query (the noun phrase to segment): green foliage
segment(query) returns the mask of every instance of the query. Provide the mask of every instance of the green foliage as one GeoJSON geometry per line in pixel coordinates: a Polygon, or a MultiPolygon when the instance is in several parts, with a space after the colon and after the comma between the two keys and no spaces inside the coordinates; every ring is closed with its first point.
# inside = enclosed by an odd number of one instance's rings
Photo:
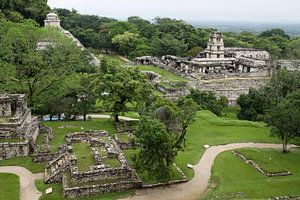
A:
{"type": "Polygon", "coordinates": [[[198,54],[204,50],[202,47],[195,47],[187,51],[186,56],[189,57],[193,58],[197,56],[198,54]]]}
{"type": "Polygon", "coordinates": [[[268,121],[268,123],[272,128],[272,133],[282,139],[283,145],[283,152],[287,152],[288,151],[287,147],[289,140],[297,136],[300,136],[300,89],[299,89],[294,92],[290,94],[284,99],[274,108],[272,109],[270,113],[270,117],[268,121]]]}
{"type": "Polygon", "coordinates": [[[186,45],[183,40],[179,40],[170,34],[165,34],[160,38],[156,38],[152,40],[152,47],[154,50],[154,54],[159,56],[166,55],[183,55],[184,51],[185,53],[187,49],[187,45],[186,45]]]}
{"type": "Polygon", "coordinates": [[[226,100],[224,99],[218,99],[213,92],[208,91],[204,91],[196,90],[192,89],[190,95],[189,93],[188,97],[193,99],[201,108],[205,110],[209,110],[215,114],[219,116],[220,116],[224,105],[225,105],[224,101],[226,100]]]}
{"type": "Polygon", "coordinates": [[[47,5],[47,1],[45,0],[37,0],[33,1],[29,0],[2,0],[0,4],[0,12],[4,13],[6,17],[10,20],[17,22],[21,22],[23,18],[32,19],[39,23],[41,25],[43,25],[44,20],[46,16],[50,11],[50,7],[47,5]]]}
{"type": "Polygon", "coordinates": [[[264,31],[258,36],[263,37],[268,37],[279,36],[283,38],[290,39],[289,35],[287,35],[283,30],[276,28],[278,29],[272,29],[264,31]]]}
{"type": "Polygon", "coordinates": [[[145,75],[140,72],[137,68],[131,68],[123,67],[108,63],[107,60],[103,59],[101,64],[101,68],[99,73],[97,76],[96,84],[97,91],[101,100],[103,101],[108,111],[112,112],[116,121],[118,121],[118,116],[122,113],[128,111],[128,103],[134,104],[135,102],[139,108],[145,107],[145,106],[150,104],[152,100],[152,87],[147,80],[145,75]]]}
{"type": "Polygon", "coordinates": [[[238,98],[237,102],[241,109],[238,115],[239,119],[245,119],[255,121],[267,120],[271,109],[272,109],[286,97],[290,93],[300,88],[300,72],[294,71],[295,72],[290,72],[286,70],[276,70],[272,77],[271,81],[263,88],[259,90],[250,89],[248,94],[242,95],[238,98]]]}
{"type": "Polygon", "coordinates": [[[172,143],[173,137],[168,133],[166,128],[164,124],[162,124],[159,120],[148,117],[143,117],[140,122],[138,129],[135,134],[136,135],[140,150],[139,153],[134,160],[138,171],[147,171],[158,180],[165,182],[170,180],[170,176],[169,172],[171,166],[170,157],[172,157],[172,143]]]}
{"type": "Polygon", "coordinates": [[[265,110],[264,109],[266,104],[266,100],[264,95],[261,91],[254,89],[250,89],[248,94],[243,94],[237,99],[237,103],[240,107],[241,109],[238,115],[238,118],[242,120],[258,121],[261,120],[260,115],[264,115],[265,114],[265,110]]]}
{"type": "Polygon", "coordinates": [[[79,93],[80,78],[78,73],[86,72],[91,73],[94,68],[88,64],[89,58],[86,52],[77,47],[75,43],[69,38],[64,35],[58,30],[54,28],[40,28],[33,21],[27,20],[21,23],[15,23],[3,20],[0,20],[0,31],[1,35],[0,42],[0,64],[1,68],[5,73],[1,74],[0,89],[1,92],[19,93],[25,93],[28,97],[30,105],[36,114],[62,114],[63,108],[74,104],[70,100],[66,100],[75,89],[79,89],[75,93],[79,93]],[[62,102],[58,107],[56,102],[62,102]],[[73,91],[69,91],[71,86],[73,91]],[[74,84],[76,82],[79,84],[74,84]]]}
{"type": "Polygon", "coordinates": [[[135,33],[132,33],[127,31],[122,34],[119,34],[115,36],[112,38],[112,42],[113,44],[117,44],[120,52],[124,55],[128,56],[131,51],[135,50],[136,47],[140,41],[139,42],[139,38],[138,40],[139,35],[135,33]]]}

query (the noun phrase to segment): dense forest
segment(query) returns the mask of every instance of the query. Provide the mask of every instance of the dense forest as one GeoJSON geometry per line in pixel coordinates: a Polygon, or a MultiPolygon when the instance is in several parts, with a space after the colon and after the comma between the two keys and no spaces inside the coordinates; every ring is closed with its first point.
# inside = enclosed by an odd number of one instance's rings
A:
{"type": "MultiPolygon", "coordinates": [[[[75,10],[59,9],[53,11],[57,13],[62,21],[62,26],[69,31],[82,42],[84,46],[97,50],[111,51],[119,53],[130,58],[146,55],[150,55],[159,56],[168,54],[187,57],[195,57],[202,49],[206,48],[207,41],[209,33],[216,30],[212,28],[197,28],[181,20],[157,17],[151,22],[136,16],[129,17],[126,21],[92,15],[82,15],[75,10]]],[[[267,30],[258,35],[248,32],[234,33],[228,32],[224,33],[225,37],[225,46],[238,47],[246,47],[262,49],[269,51],[274,59],[284,58],[288,58],[292,59],[300,57],[300,37],[290,38],[282,29],[267,30]]],[[[21,22],[27,19],[34,19],[39,25],[43,25],[43,21],[47,13],[51,11],[47,4],[47,0],[29,1],[31,0],[3,0],[0,4],[0,18],[5,18],[15,22],[21,22]]]]}
{"type": "MultiPolygon", "coordinates": [[[[87,47],[110,50],[132,58],[145,55],[153,55],[158,56],[170,54],[172,55],[192,57],[196,55],[204,48],[206,48],[209,33],[217,30],[210,28],[204,29],[195,27],[181,20],[166,18],[156,18],[151,22],[136,16],[129,17],[127,21],[120,21],[108,18],[89,15],[81,15],[76,10],[56,9],[55,12],[58,13],[62,21],[62,25],[65,29],[69,30],[87,47]]],[[[263,49],[269,51],[274,59],[283,58],[300,58],[300,37],[291,39],[282,29],[267,30],[258,35],[248,32],[235,33],[225,32],[225,46],[236,47],[245,47],[263,49]]]]}

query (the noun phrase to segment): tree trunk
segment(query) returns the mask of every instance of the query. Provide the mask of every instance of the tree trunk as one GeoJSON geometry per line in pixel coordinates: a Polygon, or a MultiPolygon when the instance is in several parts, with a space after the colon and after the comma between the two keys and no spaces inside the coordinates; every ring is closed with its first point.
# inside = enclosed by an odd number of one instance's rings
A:
{"type": "Polygon", "coordinates": [[[119,122],[119,118],[118,114],[115,114],[114,119],[115,122],[119,122]]]}
{"type": "Polygon", "coordinates": [[[288,143],[288,139],[287,134],[284,134],[283,139],[283,153],[287,153],[288,151],[288,147],[287,149],[288,143]]]}
{"type": "Polygon", "coordinates": [[[84,121],[86,121],[86,114],[83,115],[84,121]]]}

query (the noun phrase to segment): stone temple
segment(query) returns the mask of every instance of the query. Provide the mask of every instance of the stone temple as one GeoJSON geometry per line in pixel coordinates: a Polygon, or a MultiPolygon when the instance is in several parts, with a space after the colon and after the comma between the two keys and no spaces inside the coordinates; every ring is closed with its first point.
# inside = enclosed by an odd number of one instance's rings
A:
{"type": "MultiPolygon", "coordinates": [[[[224,47],[224,38],[222,33],[218,32],[212,32],[209,38],[207,48],[202,52],[200,52],[196,58],[181,58],[170,55],[163,56],[160,58],[146,56],[136,58],[136,63],[146,65],[150,64],[167,70],[180,76],[187,78],[189,81],[189,87],[206,91],[213,91],[219,96],[224,96],[228,98],[230,105],[236,105],[237,98],[242,94],[247,94],[250,88],[259,88],[269,82],[273,67],[270,55],[267,51],[249,48],[229,47],[224,47]]],[[[180,91],[178,95],[183,95],[180,91]]]]}
{"type": "Polygon", "coordinates": [[[0,97],[0,160],[9,158],[17,156],[28,156],[29,152],[34,148],[35,142],[39,134],[39,123],[36,118],[32,118],[30,109],[27,106],[25,95],[17,94],[2,94],[0,97]]]}
{"type": "MultiPolygon", "coordinates": [[[[62,33],[74,41],[74,42],[80,49],[85,50],[85,48],[79,40],[75,37],[68,31],[62,28],[60,24],[61,20],[60,22],[58,15],[54,13],[49,13],[44,21],[45,28],[46,27],[55,27],[61,30],[62,33]]],[[[42,41],[37,44],[37,49],[39,50],[43,50],[47,48],[47,46],[52,45],[54,45],[49,43],[49,42],[42,41]]],[[[91,58],[90,63],[92,65],[98,66],[100,64],[100,60],[95,56],[96,55],[90,54],[91,58]]]]}

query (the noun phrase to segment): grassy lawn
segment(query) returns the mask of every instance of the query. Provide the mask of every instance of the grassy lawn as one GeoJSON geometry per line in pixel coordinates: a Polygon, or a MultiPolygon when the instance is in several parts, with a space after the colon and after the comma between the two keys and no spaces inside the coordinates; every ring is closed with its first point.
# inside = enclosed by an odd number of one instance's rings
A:
{"type": "Polygon", "coordinates": [[[25,140],[23,139],[15,138],[13,139],[0,139],[0,143],[14,143],[25,142],[25,140]]]}
{"type": "Polygon", "coordinates": [[[80,142],[78,143],[73,143],[72,145],[77,161],[77,166],[79,171],[84,172],[89,171],[90,167],[91,166],[95,164],[95,162],[90,145],[88,143],[80,142]]]}
{"type": "Polygon", "coordinates": [[[101,158],[101,160],[104,164],[108,165],[113,168],[117,168],[122,166],[121,165],[118,159],[116,158],[101,158]]]}
{"type": "Polygon", "coordinates": [[[65,121],[59,122],[45,122],[44,124],[52,128],[55,134],[55,138],[54,139],[50,141],[52,147],[56,152],[57,146],[58,144],[62,144],[65,143],[65,136],[71,133],[78,132],[80,132],[90,130],[103,130],[107,131],[110,135],[114,135],[115,134],[115,130],[114,125],[112,120],[108,119],[93,119],[85,122],[83,121],[73,121],[63,122],[65,121]],[[62,124],[63,125],[69,126],[66,128],[61,128],[62,124]]]}
{"type": "Polygon", "coordinates": [[[179,154],[176,158],[176,164],[182,169],[190,180],[193,176],[193,170],[187,168],[187,163],[193,164],[197,164],[202,154],[204,153],[205,149],[203,145],[207,144],[211,146],[231,143],[250,142],[278,143],[280,143],[280,140],[274,137],[270,137],[270,129],[266,127],[264,123],[251,122],[218,117],[208,111],[202,111],[197,113],[197,118],[195,122],[188,129],[186,137],[186,147],[185,151],[179,153],[179,154]]]}
{"type": "Polygon", "coordinates": [[[0,173],[0,199],[3,200],[19,200],[19,191],[20,189],[19,178],[17,175],[13,174],[4,173],[0,173]]]}
{"type": "Polygon", "coordinates": [[[154,66],[148,66],[141,65],[143,66],[138,66],[138,69],[142,71],[152,71],[162,76],[162,78],[169,81],[173,83],[187,83],[188,81],[188,80],[184,78],[167,71],[167,70],[162,69],[154,66]]]}
{"type": "Polygon", "coordinates": [[[245,193],[246,197],[250,199],[267,199],[273,196],[300,195],[300,167],[299,169],[300,161],[300,149],[294,149],[291,153],[283,154],[280,150],[260,149],[260,153],[272,158],[276,162],[290,171],[293,175],[282,177],[273,177],[269,178],[260,173],[254,168],[235,156],[230,152],[225,152],[219,155],[215,161],[215,164],[212,170],[212,177],[210,185],[210,189],[208,192],[207,197],[219,196],[224,194],[228,194],[236,192],[241,192],[245,193]]]}
{"type": "Polygon", "coordinates": [[[45,133],[40,133],[38,136],[36,141],[36,145],[41,145],[45,144],[45,133]]]}
{"type": "Polygon", "coordinates": [[[103,54],[99,55],[99,57],[100,59],[105,58],[106,58],[109,63],[116,63],[120,65],[123,65],[127,63],[118,55],[106,54],[103,54]]]}
{"type": "Polygon", "coordinates": [[[45,162],[39,163],[37,163],[33,162],[31,157],[21,157],[19,158],[14,158],[7,160],[1,160],[0,162],[0,166],[20,166],[26,168],[31,171],[31,172],[36,173],[44,172],[45,162]]]}
{"type": "Polygon", "coordinates": [[[265,153],[265,152],[258,149],[250,149],[246,148],[244,149],[240,149],[236,151],[238,152],[245,156],[248,160],[252,160],[256,162],[265,172],[272,173],[277,173],[284,172],[288,171],[285,167],[279,164],[276,160],[276,158],[272,157],[273,156],[265,153]]]}
{"type": "Polygon", "coordinates": [[[225,107],[227,108],[223,108],[222,116],[223,118],[232,119],[236,119],[236,120],[238,119],[237,114],[240,110],[240,108],[238,107],[225,107]]]}

